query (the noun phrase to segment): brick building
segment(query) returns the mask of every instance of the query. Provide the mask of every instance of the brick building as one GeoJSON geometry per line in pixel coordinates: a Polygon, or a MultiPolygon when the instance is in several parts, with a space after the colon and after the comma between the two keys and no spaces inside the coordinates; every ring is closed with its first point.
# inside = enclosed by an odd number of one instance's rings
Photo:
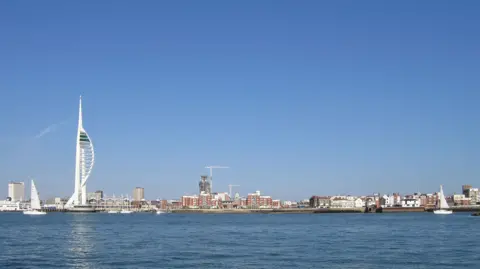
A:
{"type": "Polygon", "coordinates": [[[199,197],[195,195],[190,195],[192,196],[182,196],[181,206],[184,208],[198,208],[199,204],[199,197]]]}

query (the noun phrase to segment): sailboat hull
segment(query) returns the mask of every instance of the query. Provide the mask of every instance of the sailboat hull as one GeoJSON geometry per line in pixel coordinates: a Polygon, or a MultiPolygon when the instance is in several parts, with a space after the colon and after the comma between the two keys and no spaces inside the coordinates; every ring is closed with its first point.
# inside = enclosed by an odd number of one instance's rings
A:
{"type": "Polygon", "coordinates": [[[433,212],[434,214],[445,215],[451,214],[454,212],[450,210],[438,209],[440,210],[434,210],[433,212]]]}
{"type": "Polygon", "coordinates": [[[46,212],[33,210],[28,210],[30,211],[23,211],[23,214],[28,215],[46,215],[46,212]]]}

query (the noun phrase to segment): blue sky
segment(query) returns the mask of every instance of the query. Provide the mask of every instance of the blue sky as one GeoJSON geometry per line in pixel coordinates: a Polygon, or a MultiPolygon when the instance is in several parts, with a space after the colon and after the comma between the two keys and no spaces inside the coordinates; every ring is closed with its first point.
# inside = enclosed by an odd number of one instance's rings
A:
{"type": "Polygon", "coordinates": [[[42,198],[70,195],[73,190],[76,121],[79,94],[84,96],[84,125],[96,147],[96,163],[88,185],[89,192],[100,188],[108,194],[132,193],[134,186],[144,186],[147,198],[177,198],[185,193],[197,193],[199,176],[207,171],[204,165],[229,165],[231,169],[215,170],[214,189],[227,191],[230,183],[242,185],[237,189],[243,194],[257,190],[281,199],[302,199],[314,194],[369,194],[375,192],[433,192],[443,183],[447,193],[458,192],[462,183],[480,186],[479,122],[480,50],[480,3],[473,1],[295,1],[121,1],[41,1],[0,1],[0,123],[0,184],[6,197],[8,180],[26,180],[29,175],[36,177],[42,198]],[[36,135],[51,124],[62,122],[55,130],[37,139],[36,135]]]}

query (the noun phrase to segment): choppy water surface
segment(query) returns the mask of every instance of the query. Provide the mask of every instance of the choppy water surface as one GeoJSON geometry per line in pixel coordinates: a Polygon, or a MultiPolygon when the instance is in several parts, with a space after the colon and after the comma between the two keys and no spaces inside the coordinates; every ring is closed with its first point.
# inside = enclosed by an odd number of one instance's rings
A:
{"type": "Polygon", "coordinates": [[[398,214],[363,214],[259,215],[135,214],[128,215],[112,214],[73,214],[51,213],[44,216],[30,216],[14,213],[1,213],[0,218],[0,268],[243,268],[289,268],[474,268],[478,268],[480,263],[480,218],[458,213],[448,216],[441,216],[424,213],[398,214]]]}

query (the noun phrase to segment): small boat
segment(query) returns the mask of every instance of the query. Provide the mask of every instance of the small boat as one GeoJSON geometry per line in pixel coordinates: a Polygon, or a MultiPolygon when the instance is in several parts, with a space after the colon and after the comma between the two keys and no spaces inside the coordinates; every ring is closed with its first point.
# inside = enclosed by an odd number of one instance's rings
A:
{"type": "Polygon", "coordinates": [[[434,214],[446,215],[454,213],[453,212],[453,211],[448,209],[450,208],[449,207],[444,194],[442,185],[440,185],[439,201],[439,208],[433,211],[434,214]]]}
{"type": "Polygon", "coordinates": [[[126,209],[122,209],[119,213],[124,214],[130,214],[134,212],[126,209]]]}
{"type": "Polygon", "coordinates": [[[168,212],[166,212],[161,210],[157,210],[156,213],[157,214],[164,214],[168,212]]]}
{"type": "Polygon", "coordinates": [[[39,194],[37,190],[33,178],[31,181],[31,205],[29,210],[25,211],[23,211],[23,214],[28,215],[45,215],[46,213],[47,212],[41,211],[41,207],[40,203],[39,194]]]}
{"type": "Polygon", "coordinates": [[[476,212],[476,213],[471,214],[471,216],[480,216],[480,212],[476,212]]]}
{"type": "Polygon", "coordinates": [[[114,210],[111,210],[107,211],[107,213],[112,214],[116,214],[120,213],[120,211],[114,210]]]}

